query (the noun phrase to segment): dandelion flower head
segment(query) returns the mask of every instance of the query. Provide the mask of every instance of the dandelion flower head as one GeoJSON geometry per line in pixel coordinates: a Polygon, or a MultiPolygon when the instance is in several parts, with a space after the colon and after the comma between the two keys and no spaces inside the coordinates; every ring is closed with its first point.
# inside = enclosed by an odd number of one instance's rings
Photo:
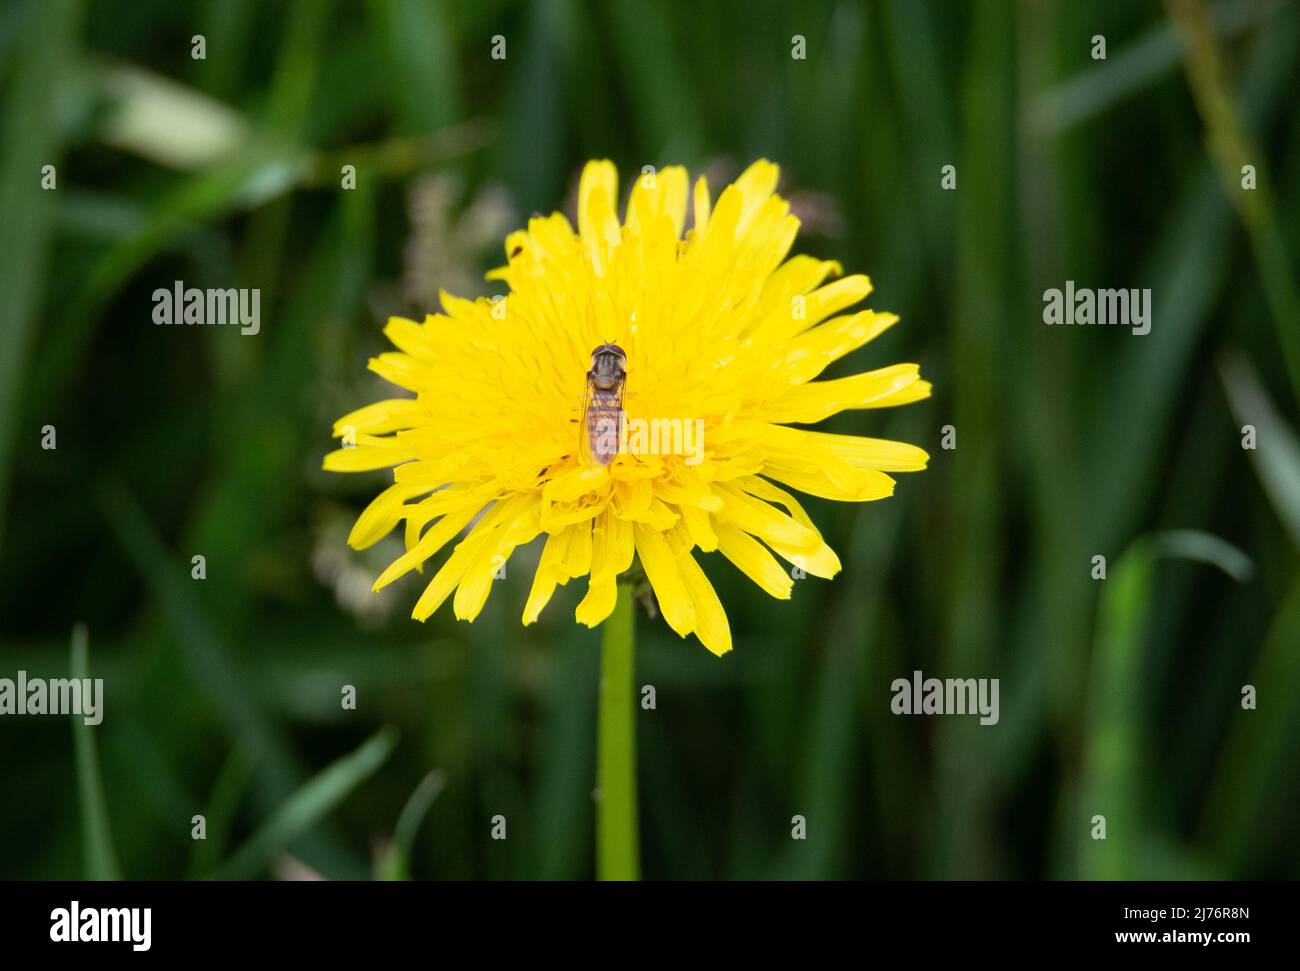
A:
{"type": "Polygon", "coordinates": [[[927,453],[907,443],[807,429],[842,410],[897,407],[929,396],[916,364],[895,364],[831,380],[816,380],[830,364],[870,342],[898,320],[894,314],[851,309],[872,292],[867,276],[843,274],[837,262],[790,254],[800,224],[776,190],[778,168],[758,160],[713,201],[703,177],[691,187],[683,167],[637,177],[620,222],[616,169],[609,161],[591,161],[580,176],[577,231],[562,213],[535,217],[505,240],[506,264],[487,275],[509,287],[505,296],[467,300],[441,292],[442,311],[417,321],[392,317],[384,332],[396,349],[372,359],[370,369],[413,396],[380,401],[340,418],[333,430],[346,446],[327,455],[324,468],[345,473],[393,467],[393,482],[360,514],[348,542],[366,548],[403,523],[406,551],[377,577],[375,590],[437,557],[440,561],[414,607],[413,617],[424,621],[450,597],[456,618],[474,620],[502,567],[518,547],[545,537],[522,619],[532,624],[560,585],[587,578],[575,619],[594,627],[613,612],[618,578],[639,561],[666,622],[682,637],[692,633],[715,655],[731,650],[729,619],[699,560],[716,551],[773,598],[791,597],[792,567],[829,580],[841,563],[792,492],[855,503],[886,498],[894,491],[893,473],[924,469],[927,453]],[[594,349],[613,343],[626,357],[621,445],[607,465],[585,457],[584,396],[594,349]]]}

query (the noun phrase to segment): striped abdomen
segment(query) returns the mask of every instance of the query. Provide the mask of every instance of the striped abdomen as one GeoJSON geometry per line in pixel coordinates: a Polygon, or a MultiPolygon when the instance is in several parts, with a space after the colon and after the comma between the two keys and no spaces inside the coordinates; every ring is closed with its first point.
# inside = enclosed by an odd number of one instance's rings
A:
{"type": "Polygon", "coordinates": [[[620,396],[616,390],[593,389],[586,410],[587,435],[591,457],[601,466],[609,465],[619,451],[621,417],[620,396]]]}

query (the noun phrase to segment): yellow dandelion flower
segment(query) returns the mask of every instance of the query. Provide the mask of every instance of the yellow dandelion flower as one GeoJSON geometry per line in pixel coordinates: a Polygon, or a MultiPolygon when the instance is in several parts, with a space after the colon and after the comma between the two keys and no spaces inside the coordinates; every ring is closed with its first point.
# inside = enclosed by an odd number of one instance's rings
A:
{"type": "Polygon", "coordinates": [[[928,454],[912,444],[803,429],[843,410],[889,407],[925,399],[931,391],[915,364],[897,364],[834,380],[815,380],[828,365],[881,334],[899,318],[871,310],[842,313],[872,292],[866,275],[842,276],[839,264],[802,255],[787,258],[800,224],[775,191],[779,169],[765,160],[754,163],[712,203],[704,178],[694,183],[694,226],[687,231],[688,175],[680,166],[637,178],[621,224],[616,212],[617,172],[610,161],[591,161],[580,178],[577,233],[562,213],[537,218],[505,239],[508,264],[487,275],[508,285],[508,295],[471,301],[440,293],[443,312],[416,321],[392,317],[384,332],[397,349],[371,360],[370,369],[416,397],[381,401],[344,416],[333,427],[346,446],[326,456],[325,469],[348,472],[394,467],[394,482],[361,513],[348,541],[367,548],[404,521],[406,551],[375,580],[377,590],[455,544],[414,605],[413,618],[424,620],[452,596],[455,617],[472,621],[483,608],[495,576],[516,548],[546,534],[522,622],[533,623],[558,586],[585,575],[588,588],[576,611],[577,621],[595,627],[614,610],[617,578],[638,559],[668,624],[682,637],[692,632],[715,655],[731,650],[731,635],[723,606],[694,554],[719,552],[768,594],[787,600],[794,583],[778,557],[816,577],[833,578],[841,563],[790,490],[833,500],[870,501],[893,494],[893,473],[924,469],[928,454]],[[594,422],[618,415],[599,444],[594,422]]]}

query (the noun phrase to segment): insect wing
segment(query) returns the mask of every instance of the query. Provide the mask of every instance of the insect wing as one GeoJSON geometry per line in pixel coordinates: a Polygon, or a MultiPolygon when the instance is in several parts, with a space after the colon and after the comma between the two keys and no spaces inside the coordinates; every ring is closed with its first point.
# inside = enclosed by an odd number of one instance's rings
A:
{"type": "Polygon", "coordinates": [[[614,407],[621,423],[623,414],[624,400],[624,396],[626,384],[626,373],[619,376],[617,387],[614,393],[614,407]]]}
{"type": "Polygon", "coordinates": [[[580,462],[584,465],[592,465],[599,464],[594,456],[591,444],[592,437],[589,422],[589,412],[595,392],[590,375],[588,375],[581,405],[581,414],[578,431],[579,437],[579,446],[578,451],[580,462]]]}

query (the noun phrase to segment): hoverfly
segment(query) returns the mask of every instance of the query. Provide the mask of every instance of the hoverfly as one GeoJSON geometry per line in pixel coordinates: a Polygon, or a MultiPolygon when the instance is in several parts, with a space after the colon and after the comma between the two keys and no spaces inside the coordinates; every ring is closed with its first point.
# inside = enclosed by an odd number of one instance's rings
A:
{"type": "Polygon", "coordinates": [[[592,351],[591,369],[587,372],[580,427],[580,451],[584,464],[609,465],[618,453],[623,417],[623,401],[626,378],[626,354],[619,346],[606,342],[597,347],[592,351]]]}

